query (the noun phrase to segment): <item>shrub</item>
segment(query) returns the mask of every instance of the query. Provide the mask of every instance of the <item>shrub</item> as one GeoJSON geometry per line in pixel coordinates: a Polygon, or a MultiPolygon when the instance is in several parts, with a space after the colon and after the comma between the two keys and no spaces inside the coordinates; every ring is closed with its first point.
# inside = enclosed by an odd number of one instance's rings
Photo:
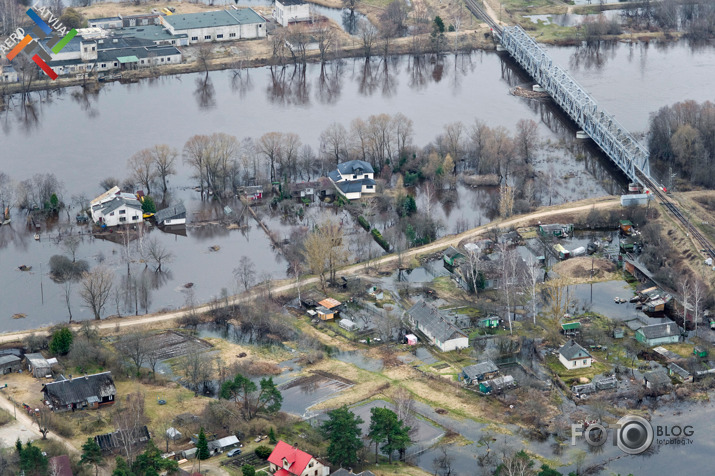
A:
{"type": "Polygon", "coordinates": [[[154,201],[152,197],[150,196],[145,196],[142,202],[142,209],[143,213],[156,213],[156,206],[154,201]]]}
{"type": "Polygon", "coordinates": [[[259,458],[263,459],[267,459],[270,455],[272,453],[272,449],[266,446],[262,445],[260,446],[259,446],[255,449],[255,453],[259,458]]]}
{"type": "Polygon", "coordinates": [[[73,338],[73,334],[68,328],[64,327],[53,333],[49,346],[51,352],[56,355],[63,355],[67,354],[70,350],[72,346],[73,338]]]}
{"type": "Polygon", "coordinates": [[[241,469],[243,476],[255,476],[256,472],[254,466],[248,464],[244,464],[241,469]]]}
{"type": "Polygon", "coordinates": [[[377,229],[372,229],[371,232],[375,240],[384,250],[389,252],[390,248],[390,244],[388,243],[377,229]]]}
{"type": "Polygon", "coordinates": [[[89,265],[87,261],[81,260],[73,261],[62,255],[53,255],[50,259],[49,263],[50,267],[50,272],[53,279],[58,282],[62,282],[79,279],[83,273],[89,270],[89,265]]]}
{"type": "Polygon", "coordinates": [[[359,224],[367,231],[370,231],[370,225],[368,221],[361,215],[357,218],[359,224]]]}

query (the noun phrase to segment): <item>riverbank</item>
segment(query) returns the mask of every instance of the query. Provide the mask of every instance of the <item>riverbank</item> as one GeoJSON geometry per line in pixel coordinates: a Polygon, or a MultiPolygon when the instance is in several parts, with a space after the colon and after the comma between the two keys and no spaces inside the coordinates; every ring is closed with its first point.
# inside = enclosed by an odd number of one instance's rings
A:
{"type": "MultiPolygon", "coordinates": [[[[427,245],[410,249],[399,256],[394,253],[370,262],[373,268],[383,270],[397,267],[398,262],[426,255],[451,246],[456,246],[463,240],[476,238],[495,228],[505,228],[523,226],[533,226],[543,219],[552,216],[555,220],[589,212],[594,208],[603,210],[621,206],[619,200],[613,197],[602,197],[561,205],[541,208],[533,213],[496,221],[458,234],[446,236],[427,245]]],[[[190,314],[201,314],[215,308],[216,304],[205,304],[190,308],[185,308],[177,311],[146,314],[141,316],[113,317],[103,319],[96,324],[97,329],[106,329],[152,325],[180,319],[190,314]]],[[[307,285],[318,283],[319,277],[307,276],[298,283],[292,280],[272,280],[271,291],[273,295],[281,295],[307,285]]],[[[20,341],[29,335],[36,333],[46,336],[52,328],[48,326],[19,332],[0,334],[0,344],[20,341]]],[[[251,291],[233,296],[226,300],[226,305],[234,305],[249,301],[262,293],[262,286],[256,286],[251,291]]],[[[342,275],[360,275],[365,272],[366,264],[361,262],[347,266],[338,272],[342,275]]],[[[81,326],[81,322],[74,322],[71,327],[77,331],[81,326]]]]}

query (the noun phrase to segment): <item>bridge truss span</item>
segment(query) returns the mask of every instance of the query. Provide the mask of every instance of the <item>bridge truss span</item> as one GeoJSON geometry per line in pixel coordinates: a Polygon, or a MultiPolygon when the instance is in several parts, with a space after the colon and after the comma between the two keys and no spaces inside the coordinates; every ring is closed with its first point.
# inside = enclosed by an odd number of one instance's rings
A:
{"type": "Polygon", "coordinates": [[[650,176],[649,154],[646,148],[637,141],[625,127],[603,108],[562,68],[554,64],[547,52],[540,46],[519,26],[502,27],[498,33],[502,45],[519,64],[594,141],[633,182],[638,182],[645,186],[655,182],[650,176]],[[643,176],[648,177],[650,183],[644,183],[643,176]]]}

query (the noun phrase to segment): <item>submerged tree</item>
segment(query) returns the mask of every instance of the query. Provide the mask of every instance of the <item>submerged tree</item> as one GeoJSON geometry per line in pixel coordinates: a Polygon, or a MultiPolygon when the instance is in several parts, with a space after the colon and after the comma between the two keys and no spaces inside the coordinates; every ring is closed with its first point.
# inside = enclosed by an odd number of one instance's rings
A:
{"type": "Polygon", "coordinates": [[[249,420],[255,417],[260,413],[265,413],[270,414],[278,412],[282,406],[283,397],[271,378],[263,378],[260,382],[260,388],[252,381],[248,378],[241,375],[237,374],[234,379],[226,382],[221,386],[219,396],[223,399],[232,400],[241,405],[243,415],[245,420],[249,420]]]}

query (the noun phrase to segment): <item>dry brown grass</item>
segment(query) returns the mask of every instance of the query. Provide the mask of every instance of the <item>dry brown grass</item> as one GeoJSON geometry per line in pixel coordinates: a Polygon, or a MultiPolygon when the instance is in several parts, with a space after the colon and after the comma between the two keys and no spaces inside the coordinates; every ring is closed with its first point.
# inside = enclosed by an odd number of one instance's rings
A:
{"type": "Polygon", "coordinates": [[[570,278],[569,283],[577,284],[582,282],[605,281],[618,279],[617,270],[615,264],[608,260],[600,258],[594,258],[593,263],[594,274],[591,278],[592,261],[591,257],[583,256],[559,262],[552,269],[560,276],[570,278]]]}

